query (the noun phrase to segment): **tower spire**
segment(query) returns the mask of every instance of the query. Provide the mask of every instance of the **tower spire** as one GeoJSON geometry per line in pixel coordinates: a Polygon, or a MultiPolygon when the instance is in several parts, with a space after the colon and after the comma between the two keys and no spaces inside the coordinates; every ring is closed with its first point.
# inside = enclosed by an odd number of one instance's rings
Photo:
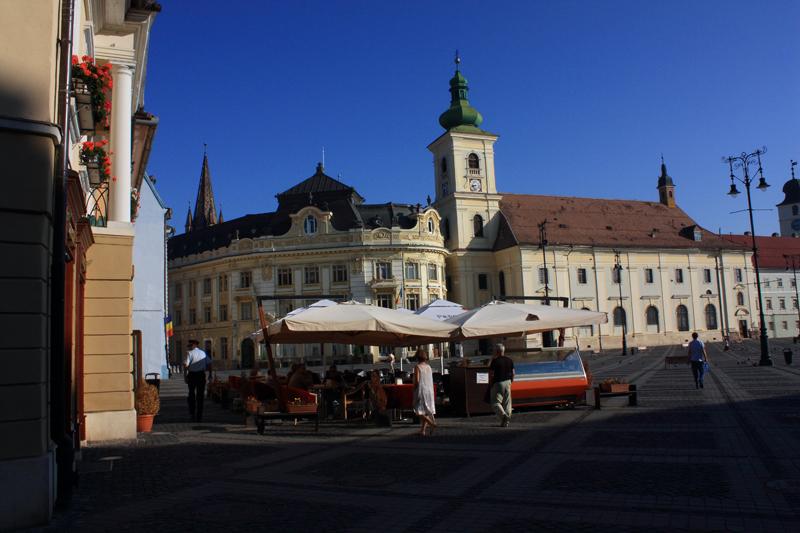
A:
{"type": "Polygon", "coordinates": [[[217,223],[217,214],[215,205],[207,154],[207,145],[204,144],[204,153],[197,195],[192,223],[192,229],[198,229],[213,225],[217,223]]]}
{"type": "Polygon", "coordinates": [[[659,192],[659,202],[668,207],[675,207],[676,205],[674,194],[675,187],[672,178],[668,175],[666,166],[662,152],[661,157],[661,173],[658,180],[657,188],[659,192]]]}
{"type": "Polygon", "coordinates": [[[449,82],[451,98],[449,109],[440,115],[439,120],[440,125],[447,130],[457,127],[463,126],[477,130],[483,119],[482,115],[475,108],[470,105],[468,98],[468,86],[466,78],[462,75],[459,69],[461,58],[457,50],[454,61],[456,68],[454,76],[449,82]]]}
{"type": "Polygon", "coordinates": [[[185,232],[187,233],[191,231],[192,227],[192,219],[191,202],[189,201],[188,203],[187,216],[185,224],[185,232]]]}

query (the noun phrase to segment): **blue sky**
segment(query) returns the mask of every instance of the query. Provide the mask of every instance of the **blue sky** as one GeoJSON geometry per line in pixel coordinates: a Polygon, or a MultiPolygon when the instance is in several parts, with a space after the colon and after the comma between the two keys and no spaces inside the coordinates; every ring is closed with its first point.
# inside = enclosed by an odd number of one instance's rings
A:
{"type": "Polygon", "coordinates": [[[726,196],[728,171],[720,157],[767,145],[764,172],[772,187],[767,193],[754,192],[754,207],[773,210],[756,213],[756,230],[760,235],[779,230],[774,206],[784,198],[780,190],[789,175],[789,158],[800,159],[800,73],[799,2],[788,0],[655,1],[571,0],[495,2],[339,1],[317,2],[233,1],[164,2],[152,33],[145,107],[161,119],[149,165],[163,197],[176,213],[173,222],[181,232],[189,200],[194,202],[205,141],[208,149],[215,195],[227,218],[273,210],[275,194],[311,175],[325,146],[327,173],[355,187],[369,202],[423,202],[433,191],[433,165],[426,145],[442,133],[437,116],[448,107],[454,49],[460,50],[473,104],[484,116],[483,128],[501,135],[495,147],[498,188],[504,192],[655,200],[661,152],[675,181],[678,204],[707,229],[738,233],[747,229],[746,213],[730,214],[746,205],[742,196],[734,200],[726,196]]]}

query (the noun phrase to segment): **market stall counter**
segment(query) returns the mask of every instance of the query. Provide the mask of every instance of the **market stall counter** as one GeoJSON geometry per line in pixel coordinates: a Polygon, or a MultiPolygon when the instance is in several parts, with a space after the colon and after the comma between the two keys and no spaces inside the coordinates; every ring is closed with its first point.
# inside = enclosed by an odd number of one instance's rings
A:
{"type": "MultiPolygon", "coordinates": [[[[589,379],[579,352],[575,349],[557,348],[546,348],[541,350],[519,353],[506,353],[515,363],[515,378],[511,388],[513,407],[541,406],[548,405],[572,406],[585,403],[589,379]]],[[[479,358],[473,365],[469,359],[465,365],[452,366],[450,370],[451,382],[450,399],[454,413],[463,416],[492,413],[491,405],[486,401],[491,381],[488,358],[479,358]]]]}

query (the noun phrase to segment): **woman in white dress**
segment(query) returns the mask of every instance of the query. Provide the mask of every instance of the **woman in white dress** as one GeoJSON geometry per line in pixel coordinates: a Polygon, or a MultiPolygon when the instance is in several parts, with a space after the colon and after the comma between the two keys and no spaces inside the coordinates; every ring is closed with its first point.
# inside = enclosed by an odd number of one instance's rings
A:
{"type": "Polygon", "coordinates": [[[433,428],[437,427],[434,417],[435,413],[435,399],[432,374],[432,369],[428,363],[428,355],[423,349],[419,349],[416,353],[417,364],[414,371],[414,409],[421,422],[420,435],[425,436],[428,426],[432,434],[433,428]]]}

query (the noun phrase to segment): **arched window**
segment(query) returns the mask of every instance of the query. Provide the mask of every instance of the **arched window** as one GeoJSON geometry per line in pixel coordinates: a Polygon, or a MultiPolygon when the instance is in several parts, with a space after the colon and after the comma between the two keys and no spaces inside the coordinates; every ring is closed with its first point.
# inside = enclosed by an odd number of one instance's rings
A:
{"type": "Polygon", "coordinates": [[[654,306],[649,306],[646,310],[646,324],[649,326],[659,326],[659,314],[658,309],[654,306]]]}
{"type": "Polygon", "coordinates": [[[737,302],[737,305],[742,306],[744,305],[744,296],[742,292],[737,292],[736,298],[737,302]]]}
{"type": "Polygon", "coordinates": [[[473,217],[474,235],[476,237],[484,237],[483,224],[483,219],[481,215],[477,214],[473,217]]]}
{"type": "Polygon", "coordinates": [[[678,329],[680,331],[689,331],[690,328],[689,323],[688,309],[683,305],[679,305],[676,310],[676,314],[678,329]]]}
{"type": "Polygon", "coordinates": [[[446,157],[442,157],[440,165],[441,171],[442,174],[446,174],[447,170],[447,161],[446,157]]]}
{"type": "Polygon", "coordinates": [[[432,219],[430,218],[429,218],[427,223],[428,233],[434,233],[434,224],[432,219]]]}
{"type": "Polygon", "coordinates": [[[312,215],[308,215],[304,222],[304,230],[306,234],[313,234],[317,232],[317,222],[316,218],[312,215]]]}
{"type": "Polygon", "coordinates": [[[793,205],[792,208],[792,215],[798,215],[798,210],[799,210],[797,205],[793,205]]]}
{"type": "Polygon", "coordinates": [[[480,168],[480,164],[478,156],[474,153],[470,153],[468,157],[468,168],[471,169],[478,169],[480,168]]]}
{"type": "Polygon", "coordinates": [[[499,288],[500,296],[504,298],[506,294],[505,275],[503,271],[500,271],[498,275],[499,281],[499,288]]]}
{"type": "Polygon", "coordinates": [[[613,320],[614,326],[622,327],[627,325],[626,314],[625,310],[621,306],[616,306],[613,312],[613,320]]]}
{"type": "Polygon", "coordinates": [[[706,330],[715,330],[718,328],[717,321],[717,315],[715,306],[712,304],[708,304],[705,308],[706,330]]]}

